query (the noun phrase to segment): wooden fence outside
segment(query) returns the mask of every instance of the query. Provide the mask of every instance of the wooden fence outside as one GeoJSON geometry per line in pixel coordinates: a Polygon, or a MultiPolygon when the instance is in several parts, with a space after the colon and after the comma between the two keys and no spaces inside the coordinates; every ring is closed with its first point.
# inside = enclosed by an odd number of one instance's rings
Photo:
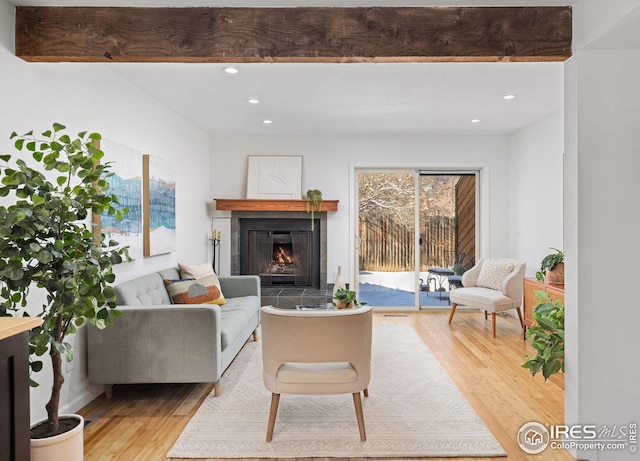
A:
{"type": "MultiPolygon", "coordinates": [[[[360,270],[397,272],[414,270],[414,237],[413,230],[398,224],[386,217],[359,219],[360,252],[359,263],[360,270]]],[[[426,271],[430,267],[440,267],[451,268],[456,261],[456,222],[455,218],[444,216],[423,217],[421,234],[422,238],[421,264],[420,271],[426,271]]]]}

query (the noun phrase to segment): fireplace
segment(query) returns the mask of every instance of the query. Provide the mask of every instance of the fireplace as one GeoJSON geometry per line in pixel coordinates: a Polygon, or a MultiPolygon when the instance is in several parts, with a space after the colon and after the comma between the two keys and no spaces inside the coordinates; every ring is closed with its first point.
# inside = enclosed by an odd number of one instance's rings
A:
{"type": "Polygon", "coordinates": [[[326,213],[316,213],[313,229],[311,231],[311,215],[305,212],[233,211],[231,221],[232,249],[231,273],[242,275],[259,275],[262,287],[284,288],[309,288],[326,289],[326,213]]]}
{"type": "Polygon", "coordinates": [[[319,287],[320,241],[319,225],[310,231],[310,220],[290,219],[240,219],[240,274],[247,274],[260,275],[262,286],[296,286],[319,287]]]}

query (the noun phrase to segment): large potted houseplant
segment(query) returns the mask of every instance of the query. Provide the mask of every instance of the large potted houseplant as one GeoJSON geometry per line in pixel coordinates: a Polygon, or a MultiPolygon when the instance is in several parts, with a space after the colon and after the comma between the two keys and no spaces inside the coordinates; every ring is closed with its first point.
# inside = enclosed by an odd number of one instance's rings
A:
{"type": "MultiPolygon", "coordinates": [[[[106,178],[111,175],[109,163],[100,163],[103,153],[94,143],[101,135],[84,132],[73,138],[64,133],[64,125],[54,124],[52,129],[36,136],[31,132],[21,135],[11,134],[16,149],[27,154],[14,158],[10,155],[0,155],[0,282],[0,315],[39,316],[43,321],[42,325],[30,331],[31,372],[41,371],[43,364],[39,357],[48,354],[51,362],[53,381],[50,399],[46,405],[47,419],[32,427],[32,460],[45,459],[49,461],[82,459],[82,418],[58,415],[61,389],[64,382],[63,359],[73,360],[73,349],[64,339],[86,321],[103,329],[119,313],[115,308],[115,294],[111,285],[115,278],[111,267],[129,257],[126,250],[91,228],[90,213],[106,214],[121,218],[117,197],[107,192],[109,186],[106,178]],[[67,441],[69,426],[75,426],[81,441],[70,441],[79,454],[41,454],[39,448],[50,441],[67,441]],[[37,306],[33,299],[42,300],[43,305],[37,306]]],[[[32,378],[32,385],[38,385],[32,378]]]]}
{"type": "Polygon", "coordinates": [[[565,340],[564,321],[564,305],[558,300],[552,300],[546,292],[539,290],[535,292],[539,300],[532,313],[535,324],[526,331],[526,339],[532,339],[532,345],[536,352],[535,356],[525,356],[525,362],[522,367],[528,369],[534,377],[538,372],[542,372],[545,381],[552,375],[559,372],[564,373],[564,344],[565,340]]]}

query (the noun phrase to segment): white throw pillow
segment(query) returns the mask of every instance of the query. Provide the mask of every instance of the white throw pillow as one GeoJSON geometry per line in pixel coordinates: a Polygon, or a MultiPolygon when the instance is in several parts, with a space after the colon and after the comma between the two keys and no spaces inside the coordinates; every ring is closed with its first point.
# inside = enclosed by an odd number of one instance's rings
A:
{"type": "Polygon", "coordinates": [[[489,288],[496,290],[502,290],[502,285],[505,278],[514,270],[515,264],[513,260],[503,259],[485,259],[482,264],[478,278],[475,286],[489,288]]]}
{"type": "Polygon", "coordinates": [[[212,264],[206,263],[198,265],[189,265],[178,263],[179,272],[182,279],[193,278],[198,279],[210,275],[215,274],[211,265],[212,264]]]}

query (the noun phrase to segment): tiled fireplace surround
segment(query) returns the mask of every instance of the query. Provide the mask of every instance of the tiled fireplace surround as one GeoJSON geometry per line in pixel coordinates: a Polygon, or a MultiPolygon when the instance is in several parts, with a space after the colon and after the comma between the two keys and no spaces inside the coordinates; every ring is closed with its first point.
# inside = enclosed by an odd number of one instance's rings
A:
{"type": "MultiPolygon", "coordinates": [[[[261,288],[263,305],[270,305],[281,308],[293,308],[297,305],[323,303],[332,301],[332,284],[327,284],[327,212],[316,212],[315,216],[320,228],[320,252],[319,265],[320,284],[319,288],[265,286],[261,288]]],[[[231,275],[239,275],[241,270],[240,263],[240,219],[303,219],[310,220],[310,214],[306,212],[294,211],[231,211],[231,275]]]]}

